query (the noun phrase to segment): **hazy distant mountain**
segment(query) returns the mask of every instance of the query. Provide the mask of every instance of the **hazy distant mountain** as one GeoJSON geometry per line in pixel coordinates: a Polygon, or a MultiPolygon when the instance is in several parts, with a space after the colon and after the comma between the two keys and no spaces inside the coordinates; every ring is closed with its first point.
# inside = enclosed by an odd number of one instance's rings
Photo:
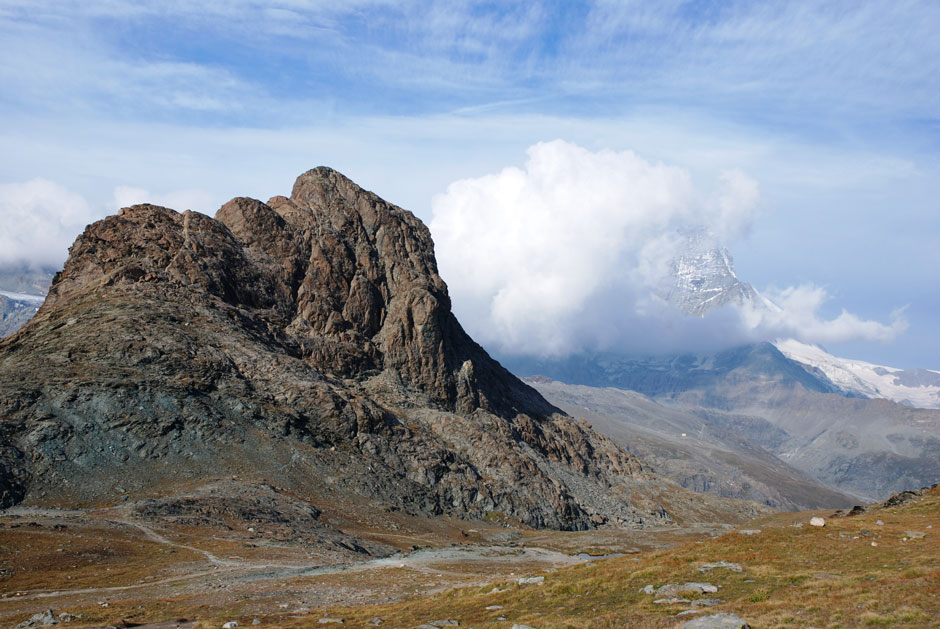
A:
{"type": "Polygon", "coordinates": [[[902,370],[861,361],[836,357],[818,346],[807,344],[791,339],[774,342],[775,346],[788,358],[823,376],[843,391],[869,398],[882,398],[917,408],[940,408],[940,371],[921,369],[902,370]]]}
{"type": "MultiPolygon", "coordinates": [[[[905,370],[837,357],[816,346],[789,339],[774,341],[775,346],[787,357],[847,395],[886,399],[917,408],[940,408],[940,372],[926,369],[905,370]]],[[[667,300],[678,309],[690,315],[703,317],[710,312],[729,304],[745,306],[759,310],[780,311],[779,307],[737,276],[730,253],[707,234],[695,232],[687,234],[686,246],[672,262],[674,282],[666,296],[667,300]]]]}
{"type": "Polygon", "coordinates": [[[692,411],[662,404],[640,393],[612,387],[602,388],[567,384],[542,377],[525,379],[550,401],[573,416],[586,418],[596,430],[610,437],[639,456],[657,471],[693,490],[723,496],[757,501],[779,509],[792,511],[854,505],[858,500],[827,488],[775,456],[772,452],[790,439],[786,432],[761,418],[692,411]]]}
{"type": "Polygon", "coordinates": [[[23,266],[0,267],[0,337],[10,335],[24,325],[37,312],[47,293],[54,274],[51,269],[39,269],[23,266]]]}
{"type": "Polygon", "coordinates": [[[582,353],[560,358],[541,358],[518,356],[503,356],[500,360],[514,372],[523,376],[542,375],[571,384],[581,384],[596,387],[616,387],[639,392],[654,398],[672,398],[685,391],[694,390],[706,391],[724,386],[730,383],[771,382],[788,387],[799,384],[807,391],[823,393],[842,393],[840,389],[820,374],[812,373],[785,356],[770,342],[737,347],[711,354],[685,354],[655,357],[631,357],[614,353],[582,353]]]}
{"type": "Polygon", "coordinates": [[[570,384],[628,389],[652,397],[655,401],[714,422],[740,426],[731,430],[748,438],[755,425],[781,432],[782,439],[760,444],[784,462],[837,491],[873,499],[907,488],[924,486],[940,480],[940,410],[911,408],[888,400],[851,397],[822,374],[810,371],[783,355],[773,344],[761,343],[707,355],[689,355],[637,359],[609,354],[587,354],[558,359],[501,358],[503,363],[520,376],[542,375],[570,384]]]}
{"type": "Polygon", "coordinates": [[[739,279],[734,271],[731,253],[707,234],[702,232],[686,233],[686,244],[672,262],[672,275],[674,282],[664,296],[668,302],[686,314],[703,317],[708,313],[729,304],[741,305],[748,304],[770,309],[779,309],[776,305],[761,295],[750,284],[739,279]]]}

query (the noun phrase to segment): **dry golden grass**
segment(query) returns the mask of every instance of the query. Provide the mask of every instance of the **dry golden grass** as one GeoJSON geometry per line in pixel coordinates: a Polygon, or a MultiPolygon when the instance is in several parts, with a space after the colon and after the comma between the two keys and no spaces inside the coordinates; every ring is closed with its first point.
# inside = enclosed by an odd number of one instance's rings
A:
{"type": "MultiPolygon", "coordinates": [[[[236,568],[209,566],[202,554],[144,539],[133,527],[86,520],[61,530],[47,522],[42,527],[7,519],[0,534],[0,566],[15,566],[13,574],[0,575],[0,624],[14,625],[46,605],[83,616],[69,627],[103,626],[123,617],[138,623],[190,617],[209,629],[232,619],[247,627],[257,616],[265,627],[308,627],[324,616],[344,618],[346,627],[360,627],[376,615],[384,620],[383,627],[411,627],[436,619],[456,619],[462,627],[510,627],[515,623],[538,627],[677,627],[691,617],[675,615],[689,605],[654,605],[655,597],[638,591],[644,586],[705,580],[718,586],[723,603],[704,612],[735,612],[755,627],[940,627],[940,490],[935,489],[909,504],[852,517],[832,518],[829,512],[775,514],[750,522],[744,528],[762,530],[754,536],[731,531],[715,538],[676,531],[664,536],[645,532],[627,538],[619,531],[568,534],[542,531],[520,531],[519,543],[578,552],[592,547],[602,551],[627,550],[635,554],[545,572],[542,585],[518,585],[513,579],[540,568],[524,561],[469,567],[442,562],[427,570],[385,568],[341,573],[240,580],[236,568]],[[402,600],[391,604],[317,608],[335,592],[366,594],[333,600],[402,600]],[[75,590],[105,587],[106,591],[49,598],[17,597],[19,591],[75,590]],[[743,573],[719,569],[703,575],[697,569],[701,564],[723,560],[742,564],[743,573]],[[807,524],[813,515],[825,516],[828,524],[822,529],[807,524]],[[140,587],[143,583],[165,579],[164,585],[140,587]],[[457,584],[494,582],[454,589],[457,584]],[[289,601],[290,609],[281,609],[279,603],[289,601]],[[925,533],[914,539],[907,531],[925,533]],[[299,611],[301,598],[309,611],[299,611]],[[105,598],[108,608],[96,604],[105,598]]],[[[278,562],[304,550],[297,548],[250,548],[241,542],[182,527],[163,527],[163,534],[173,541],[219,555],[278,562]]],[[[428,529],[397,537],[403,544],[430,541],[440,532],[428,529]]],[[[484,532],[471,529],[469,543],[485,543],[484,532]]],[[[425,524],[446,531],[463,525],[440,522],[425,524]]]]}
{"type": "MultiPolygon", "coordinates": [[[[726,602],[703,613],[732,612],[747,620],[754,627],[940,627],[940,490],[934,489],[916,503],[845,518],[830,518],[828,512],[771,515],[750,523],[747,528],[760,528],[762,533],[747,536],[732,532],[715,539],[687,543],[671,549],[584,564],[547,574],[543,585],[522,585],[506,582],[481,588],[453,590],[431,598],[419,598],[385,606],[316,610],[320,615],[345,618],[347,626],[360,626],[375,615],[384,619],[386,627],[410,627],[436,619],[456,619],[465,627],[505,627],[515,623],[539,627],[675,627],[690,618],[674,616],[689,605],[654,605],[654,597],[638,592],[644,585],[704,581],[720,586],[719,594],[704,595],[722,598],[726,602]],[[718,568],[704,576],[696,569],[699,565],[720,560],[740,563],[745,570],[741,574],[718,568]],[[827,517],[824,529],[807,525],[812,515],[827,517]],[[923,539],[909,539],[906,531],[924,532],[923,539]]],[[[316,623],[317,613],[307,618],[278,618],[278,626],[308,626],[316,623]]]]}

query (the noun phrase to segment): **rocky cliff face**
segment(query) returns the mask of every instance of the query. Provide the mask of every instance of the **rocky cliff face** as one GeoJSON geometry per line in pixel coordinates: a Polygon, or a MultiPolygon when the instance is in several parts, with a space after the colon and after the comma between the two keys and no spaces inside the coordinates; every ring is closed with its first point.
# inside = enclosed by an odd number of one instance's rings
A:
{"type": "Polygon", "coordinates": [[[329,168],[317,168],[299,177],[289,198],[276,196],[267,203],[240,197],[224,205],[214,217],[146,205],[134,206],[88,227],[75,243],[37,316],[17,334],[0,342],[0,504],[86,504],[117,499],[119,495],[156,495],[197,480],[236,473],[285,486],[301,495],[355,498],[425,514],[511,518],[534,526],[579,529],[606,522],[637,526],[693,516],[701,501],[667,514],[659,497],[676,489],[619,447],[558,411],[494,361],[467,336],[451,312],[446,286],[438,274],[429,232],[413,215],[378,198],[329,168]]]}

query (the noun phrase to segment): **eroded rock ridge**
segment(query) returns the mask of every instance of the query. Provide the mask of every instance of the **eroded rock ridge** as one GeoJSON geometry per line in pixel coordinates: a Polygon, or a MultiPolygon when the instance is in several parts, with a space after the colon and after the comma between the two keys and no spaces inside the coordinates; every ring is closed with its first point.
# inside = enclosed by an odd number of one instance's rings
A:
{"type": "Polygon", "coordinates": [[[559,411],[499,365],[465,333],[451,311],[446,285],[438,274],[429,230],[414,216],[364,190],[335,171],[319,167],[298,177],[290,197],[273,197],[268,203],[236,197],[211,217],[149,205],[133,206],[88,227],[74,244],[39,313],[20,331],[0,344],[0,504],[90,504],[128,495],[159,495],[185,483],[234,473],[285,487],[312,500],[366,500],[427,515],[506,518],[535,526],[581,529],[607,522],[636,526],[673,520],[658,498],[672,489],[631,455],[559,411]]]}

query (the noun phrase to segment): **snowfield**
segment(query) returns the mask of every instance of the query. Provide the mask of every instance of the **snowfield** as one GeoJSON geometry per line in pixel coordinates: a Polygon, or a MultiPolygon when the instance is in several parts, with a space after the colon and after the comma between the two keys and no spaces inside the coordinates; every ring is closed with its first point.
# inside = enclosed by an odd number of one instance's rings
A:
{"type": "Polygon", "coordinates": [[[906,370],[877,365],[863,361],[841,358],[831,355],[819,346],[807,344],[791,339],[774,341],[774,345],[789,359],[819,370],[834,384],[847,392],[870,398],[882,398],[918,408],[940,408],[940,371],[922,369],[906,370]]]}

